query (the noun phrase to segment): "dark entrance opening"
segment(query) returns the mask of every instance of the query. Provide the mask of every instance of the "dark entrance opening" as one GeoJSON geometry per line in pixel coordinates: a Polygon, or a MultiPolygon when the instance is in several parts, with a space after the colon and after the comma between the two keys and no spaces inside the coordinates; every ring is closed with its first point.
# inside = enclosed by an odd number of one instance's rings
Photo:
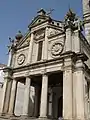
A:
{"type": "Polygon", "coordinates": [[[63,116],[62,113],[63,115],[63,110],[62,112],[63,108],[63,97],[61,96],[58,100],[58,118],[63,116]]]}
{"type": "Polygon", "coordinates": [[[51,103],[52,101],[52,115],[53,119],[58,119],[59,117],[63,117],[63,72],[59,71],[60,72],[53,73],[49,75],[49,87],[52,88],[52,93],[53,91],[52,95],[53,93],[52,99],[51,103]]]}

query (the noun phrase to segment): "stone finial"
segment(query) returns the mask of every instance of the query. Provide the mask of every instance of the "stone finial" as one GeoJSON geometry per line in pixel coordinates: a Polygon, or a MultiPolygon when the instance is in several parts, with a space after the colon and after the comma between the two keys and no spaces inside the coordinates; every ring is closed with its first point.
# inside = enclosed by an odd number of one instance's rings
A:
{"type": "Polygon", "coordinates": [[[46,15],[46,13],[44,9],[42,8],[37,12],[39,16],[40,15],[46,15]]]}

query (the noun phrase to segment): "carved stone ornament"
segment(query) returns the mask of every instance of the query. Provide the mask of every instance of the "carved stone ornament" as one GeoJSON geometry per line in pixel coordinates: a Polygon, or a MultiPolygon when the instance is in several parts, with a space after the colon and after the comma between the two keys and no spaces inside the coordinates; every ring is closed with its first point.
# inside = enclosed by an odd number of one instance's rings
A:
{"type": "Polygon", "coordinates": [[[51,50],[51,52],[52,56],[56,56],[61,55],[59,54],[63,51],[63,47],[62,43],[58,42],[56,42],[52,45],[51,50]]]}
{"type": "Polygon", "coordinates": [[[41,39],[45,37],[45,30],[40,30],[36,32],[34,36],[34,39],[37,40],[41,39]]]}
{"type": "Polygon", "coordinates": [[[18,65],[22,65],[24,63],[25,59],[25,55],[24,54],[20,54],[17,59],[18,65]]]}
{"type": "Polygon", "coordinates": [[[60,31],[58,30],[50,29],[48,36],[48,37],[52,37],[60,33],[60,31]]]}

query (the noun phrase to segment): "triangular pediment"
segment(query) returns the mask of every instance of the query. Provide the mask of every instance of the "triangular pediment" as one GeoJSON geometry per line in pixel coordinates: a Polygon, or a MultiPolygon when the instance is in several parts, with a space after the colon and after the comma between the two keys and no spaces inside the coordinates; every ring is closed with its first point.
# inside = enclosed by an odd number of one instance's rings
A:
{"type": "Polygon", "coordinates": [[[19,42],[17,45],[17,48],[21,48],[29,45],[30,39],[31,39],[30,34],[30,32],[25,35],[24,36],[19,42]]]}
{"type": "Polygon", "coordinates": [[[35,17],[29,25],[28,27],[30,28],[43,23],[44,22],[50,20],[50,17],[45,15],[39,15],[35,17]]]}

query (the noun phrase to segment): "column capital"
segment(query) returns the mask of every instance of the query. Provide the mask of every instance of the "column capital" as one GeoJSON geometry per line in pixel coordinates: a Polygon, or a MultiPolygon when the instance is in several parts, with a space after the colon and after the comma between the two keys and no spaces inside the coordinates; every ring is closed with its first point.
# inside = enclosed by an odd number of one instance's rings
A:
{"type": "Polygon", "coordinates": [[[8,67],[4,68],[3,72],[4,70],[4,79],[6,79],[6,78],[11,80],[12,78],[13,80],[12,74],[13,76],[13,71],[11,67],[8,67]]]}
{"type": "Polygon", "coordinates": [[[25,77],[30,77],[29,72],[28,70],[25,74],[25,77]]]}
{"type": "Polygon", "coordinates": [[[47,69],[45,69],[41,71],[42,76],[43,75],[47,75],[48,74],[46,70],[47,69]]]}
{"type": "Polygon", "coordinates": [[[70,58],[65,58],[64,61],[64,70],[69,70],[73,69],[73,62],[72,58],[68,57],[70,58]]]}
{"type": "Polygon", "coordinates": [[[77,60],[79,61],[76,61],[75,67],[75,71],[83,70],[84,71],[85,69],[85,65],[82,60],[77,60]]]}

